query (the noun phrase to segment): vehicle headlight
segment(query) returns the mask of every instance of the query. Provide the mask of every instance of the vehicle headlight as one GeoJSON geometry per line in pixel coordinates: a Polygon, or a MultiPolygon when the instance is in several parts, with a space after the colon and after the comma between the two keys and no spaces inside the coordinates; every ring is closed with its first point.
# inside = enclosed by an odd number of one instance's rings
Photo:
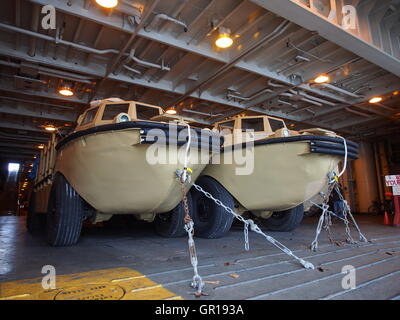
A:
{"type": "Polygon", "coordinates": [[[116,123],[126,122],[131,121],[131,117],[126,113],[121,113],[117,115],[116,119],[116,123]]]}
{"type": "Polygon", "coordinates": [[[290,133],[288,129],[282,129],[282,136],[285,137],[289,137],[290,135],[290,133]]]}

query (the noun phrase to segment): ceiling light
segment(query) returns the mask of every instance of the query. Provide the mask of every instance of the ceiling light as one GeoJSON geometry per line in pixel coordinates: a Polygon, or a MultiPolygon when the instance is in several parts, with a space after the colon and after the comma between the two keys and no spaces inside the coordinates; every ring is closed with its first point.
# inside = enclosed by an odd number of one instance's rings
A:
{"type": "Polygon", "coordinates": [[[320,84],[325,83],[330,81],[330,79],[329,75],[323,74],[320,75],[314,79],[314,82],[318,84],[320,84]]]}
{"type": "Polygon", "coordinates": [[[215,43],[217,47],[222,48],[226,48],[230,47],[233,43],[233,40],[230,35],[230,30],[222,27],[220,27],[219,30],[219,34],[218,38],[215,43]]]}
{"type": "Polygon", "coordinates": [[[63,86],[59,89],[59,93],[64,96],[73,96],[74,93],[73,92],[71,88],[72,87],[67,86],[63,86]]]}
{"type": "Polygon", "coordinates": [[[171,115],[176,115],[177,113],[177,109],[176,111],[175,107],[170,107],[166,109],[165,113],[171,115]]]}
{"type": "Polygon", "coordinates": [[[52,132],[56,131],[56,127],[55,127],[52,125],[47,125],[43,128],[47,131],[52,132]]]}
{"type": "Polygon", "coordinates": [[[44,149],[44,145],[40,145],[39,144],[38,149],[44,149]]]}
{"type": "Polygon", "coordinates": [[[105,8],[113,8],[118,5],[118,0],[96,0],[96,3],[105,8]]]}
{"type": "Polygon", "coordinates": [[[383,99],[382,97],[374,97],[370,99],[369,102],[370,103],[372,104],[381,102],[383,99]]]}

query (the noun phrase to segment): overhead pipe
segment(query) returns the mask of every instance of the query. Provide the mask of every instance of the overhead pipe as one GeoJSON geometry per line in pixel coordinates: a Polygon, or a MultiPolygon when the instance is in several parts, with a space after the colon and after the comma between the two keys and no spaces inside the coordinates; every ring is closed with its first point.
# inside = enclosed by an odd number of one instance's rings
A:
{"type": "Polygon", "coordinates": [[[55,108],[72,110],[74,109],[73,107],[69,107],[67,106],[54,104],[42,102],[40,101],[28,100],[19,98],[15,98],[11,97],[0,96],[0,100],[2,99],[12,101],[29,103],[33,104],[37,104],[47,106],[55,107],[55,108]]]}
{"type": "Polygon", "coordinates": [[[297,113],[302,111],[309,110],[307,109],[314,107],[312,106],[303,106],[305,107],[301,107],[287,113],[288,115],[297,113]]]}
{"type": "Polygon", "coordinates": [[[293,106],[293,104],[289,102],[285,101],[281,99],[278,99],[277,102],[281,104],[290,105],[288,106],[293,106]]]}
{"type": "Polygon", "coordinates": [[[268,88],[266,88],[259,91],[248,97],[239,96],[229,93],[227,95],[228,98],[238,99],[246,101],[248,101],[252,100],[261,95],[268,92],[270,93],[274,91],[268,88]]]}
{"type": "Polygon", "coordinates": [[[60,39],[58,35],[54,38],[50,36],[20,28],[6,24],[0,22],[0,29],[2,29],[19,33],[27,35],[45,40],[53,42],[57,44],[61,44],[75,48],[87,52],[102,55],[111,53],[115,54],[119,54],[119,51],[114,49],[107,49],[101,50],[92,48],[64,40],[60,39]]]}
{"type": "Polygon", "coordinates": [[[161,14],[156,14],[155,18],[153,20],[149,25],[144,28],[145,31],[150,32],[153,26],[157,24],[157,23],[160,19],[172,22],[183,27],[184,28],[184,32],[187,32],[188,30],[188,26],[184,22],[177,19],[171,17],[165,14],[159,13],[161,14]]]}
{"type": "Polygon", "coordinates": [[[123,69],[124,68],[132,72],[140,75],[141,73],[141,72],[133,68],[126,65],[123,65],[123,69]]]}
{"type": "MultiPolygon", "coordinates": [[[[87,84],[91,84],[90,77],[79,75],[64,71],[56,70],[49,68],[41,66],[33,65],[28,65],[30,66],[38,71],[38,73],[54,77],[61,77],[67,80],[68,80],[85,83],[87,84]]],[[[10,62],[8,62],[0,60],[0,65],[8,66],[10,67],[19,68],[24,67],[21,65],[16,63],[10,62]]]]}
{"type": "Polygon", "coordinates": [[[7,139],[14,140],[22,140],[27,141],[42,142],[47,141],[47,138],[33,137],[32,136],[20,135],[5,133],[0,131],[0,137],[3,137],[7,139]]]}
{"type": "Polygon", "coordinates": [[[135,51],[135,49],[133,49],[130,51],[129,58],[139,64],[147,67],[156,68],[162,70],[170,71],[170,68],[164,65],[164,61],[162,59],[162,64],[160,65],[152,63],[142,60],[138,58],[134,55],[135,51]]]}
{"type": "Polygon", "coordinates": [[[324,87],[338,92],[349,96],[355,98],[362,98],[362,96],[355,94],[346,90],[345,90],[333,85],[325,83],[321,84],[317,84],[324,87]]]}
{"type": "Polygon", "coordinates": [[[99,89],[103,84],[109,76],[109,75],[115,71],[116,66],[120,64],[120,60],[126,53],[126,52],[131,46],[133,42],[137,36],[139,32],[145,25],[151,14],[160,1],[161,0],[153,0],[146,9],[143,16],[141,18],[139,23],[130,35],[129,37],[122,47],[118,54],[111,62],[107,67],[106,71],[104,75],[97,84],[91,95],[89,97],[89,101],[93,99],[97,94],[99,89]]]}
{"type": "Polygon", "coordinates": [[[184,108],[183,110],[182,108],[182,111],[196,114],[203,115],[211,117],[221,116],[224,114],[215,114],[203,112],[189,109],[184,108]]]}
{"type": "Polygon", "coordinates": [[[350,109],[352,108],[347,107],[346,109],[345,107],[345,110],[351,113],[361,116],[368,118],[371,118],[372,116],[368,114],[354,110],[350,109]]]}
{"type": "Polygon", "coordinates": [[[304,97],[304,98],[301,99],[301,101],[308,102],[314,105],[319,106],[323,106],[323,104],[310,99],[304,97]]]}
{"type": "Polygon", "coordinates": [[[272,80],[269,80],[268,83],[269,86],[277,88],[281,88],[285,87],[285,85],[279,84],[272,82],[272,80]]]}
{"type": "Polygon", "coordinates": [[[302,91],[298,91],[291,89],[289,91],[294,94],[298,94],[307,98],[321,103],[324,104],[332,106],[335,106],[336,104],[332,102],[328,101],[324,99],[318,98],[310,95],[302,91]]]}
{"type": "MultiPolygon", "coordinates": [[[[322,106],[323,104],[313,100],[309,99],[305,97],[302,98],[298,100],[300,100],[306,102],[308,102],[314,105],[318,106],[322,106]]],[[[286,96],[290,98],[294,96],[296,94],[294,94],[287,92],[285,92],[278,95],[282,96],[286,96]]]]}
{"type": "Polygon", "coordinates": [[[259,41],[251,45],[241,53],[235,57],[229,62],[220,68],[212,75],[186,92],[173,102],[168,105],[172,106],[176,105],[194,92],[201,88],[206,86],[222,74],[228,70],[232,67],[238,62],[246,57],[275,39],[288,29],[292,24],[290,21],[284,20],[270,33],[261,38],[259,41]]]}

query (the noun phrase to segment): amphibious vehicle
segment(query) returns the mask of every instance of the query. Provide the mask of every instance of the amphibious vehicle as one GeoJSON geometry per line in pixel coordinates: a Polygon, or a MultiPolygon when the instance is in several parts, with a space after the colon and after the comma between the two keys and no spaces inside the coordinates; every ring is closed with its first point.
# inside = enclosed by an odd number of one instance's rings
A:
{"type": "MultiPolygon", "coordinates": [[[[123,101],[119,99],[108,99],[95,102],[79,117],[75,131],[59,141],[54,133],[48,144],[41,153],[39,165],[27,220],[28,229],[34,231],[39,225],[41,214],[46,214],[46,230],[48,243],[55,246],[71,245],[77,243],[81,230],[83,221],[88,219],[94,222],[105,221],[118,214],[130,214],[141,220],[155,221],[157,232],[164,236],[171,237],[181,236],[185,233],[183,220],[182,191],[176,171],[183,168],[182,151],[186,148],[188,137],[187,125],[179,122],[179,118],[165,114],[161,107],[134,101],[123,101]]],[[[191,128],[190,160],[189,164],[192,182],[196,179],[208,163],[212,151],[219,152],[222,143],[219,134],[207,129],[197,129],[191,128]]],[[[186,184],[186,192],[192,184],[186,184]]],[[[190,194],[189,201],[191,207],[190,194]]]]}

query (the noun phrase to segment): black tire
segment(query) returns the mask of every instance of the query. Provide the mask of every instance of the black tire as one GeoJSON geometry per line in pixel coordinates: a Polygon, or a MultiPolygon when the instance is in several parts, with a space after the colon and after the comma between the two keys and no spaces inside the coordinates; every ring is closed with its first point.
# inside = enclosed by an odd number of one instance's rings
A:
{"type": "Polygon", "coordinates": [[[261,219],[262,223],[268,230],[272,231],[287,232],[292,231],[298,227],[303,219],[304,213],[304,208],[303,204],[302,204],[294,208],[278,212],[274,212],[270,218],[266,219],[261,219]]]}
{"type": "MultiPolygon", "coordinates": [[[[163,237],[170,238],[174,238],[183,237],[186,233],[184,226],[185,225],[184,220],[185,215],[183,201],[181,201],[174,209],[167,213],[157,214],[154,221],[155,229],[156,233],[163,237]]],[[[187,197],[190,215],[193,211],[193,204],[191,195],[187,192],[187,197]]]]}
{"type": "Polygon", "coordinates": [[[32,193],[31,198],[29,202],[29,206],[27,215],[26,220],[26,226],[29,233],[35,234],[45,230],[45,221],[46,215],[35,212],[35,195],[36,194],[32,193]]]}
{"type": "MultiPolygon", "coordinates": [[[[228,233],[231,227],[233,220],[233,215],[226,211],[223,207],[219,206],[213,201],[198,191],[194,188],[192,188],[192,195],[194,208],[193,212],[194,230],[196,236],[211,239],[222,237],[228,233]]],[[[230,193],[220,184],[212,178],[207,176],[202,176],[195,182],[206,191],[210,193],[213,197],[221,201],[225,205],[233,209],[234,209],[234,200],[230,193]]]]}
{"type": "Polygon", "coordinates": [[[46,228],[47,234],[47,240],[50,245],[55,246],[68,246],[76,244],[79,238],[81,231],[84,218],[84,202],[78,194],[61,174],[57,174],[53,183],[50,196],[47,217],[47,224],[46,228]]]}

